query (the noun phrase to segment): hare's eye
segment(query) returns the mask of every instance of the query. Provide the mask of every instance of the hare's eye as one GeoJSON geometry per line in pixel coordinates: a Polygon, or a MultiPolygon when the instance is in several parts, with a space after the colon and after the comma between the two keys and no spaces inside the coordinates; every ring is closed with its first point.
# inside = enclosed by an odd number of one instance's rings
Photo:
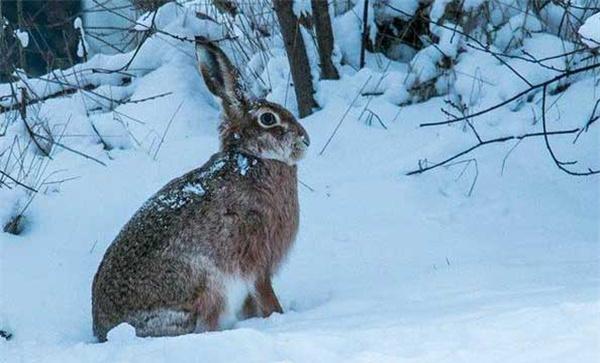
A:
{"type": "Polygon", "coordinates": [[[259,116],[258,120],[261,126],[267,128],[271,127],[277,124],[278,122],[277,116],[274,113],[270,112],[264,112],[259,116]]]}

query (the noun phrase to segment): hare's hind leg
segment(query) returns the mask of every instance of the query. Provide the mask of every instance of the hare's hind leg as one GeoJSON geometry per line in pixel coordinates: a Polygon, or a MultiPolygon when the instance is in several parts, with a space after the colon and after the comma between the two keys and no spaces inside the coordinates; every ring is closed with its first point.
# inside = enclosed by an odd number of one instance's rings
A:
{"type": "Polygon", "coordinates": [[[241,318],[244,319],[248,319],[257,317],[261,316],[259,307],[255,297],[254,297],[252,293],[249,293],[244,301],[241,313],[241,318]]]}
{"type": "Polygon", "coordinates": [[[226,304],[222,289],[219,288],[218,285],[214,283],[199,289],[192,304],[192,308],[196,315],[197,325],[196,330],[197,332],[206,331],[215,331],[219,329],[220,325],[220,318],[225,310],[226,304]]]}
{"type": "Polygon", "coordinates": [[[136,330],[136,335],[141,337],[152,336],[176,336],[191,333],[196,330],[196,316],[193,312],[177,309],[162,308],[149,311],[139,312],[130,317],[128,321],[136,330]]]}
{"type": "Polygon", "coordinates": [[[219,327],[219,321],[224,309],[224,300],[221,293],[218,289],[207,288],[204,286],[195,294],[195,298],[190,304],[185,304],[180,308],[161,308],[149,311],[139,312],[130,317],[127,321],[135,327],[137,336],[172,336],[209,331],[216,331],[219,327]]]}

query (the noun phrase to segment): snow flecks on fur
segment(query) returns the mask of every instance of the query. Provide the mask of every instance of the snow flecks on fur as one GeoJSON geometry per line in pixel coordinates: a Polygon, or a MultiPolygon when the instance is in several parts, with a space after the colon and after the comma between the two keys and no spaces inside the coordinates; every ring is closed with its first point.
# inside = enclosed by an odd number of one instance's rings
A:
{"type": "Polygon", "coordinates": [[[158,195],[151,206],[152,207],[159,211],[163,211],[165,209],[178,209],[184,206],[190,199],[189,197],[184,194],[172,194],[162,195],[158,195]]]}
{"type": "Polygon", "coordinates": [[[226,160],[224,158],[222,159],[218,159],[214,164],[210,166],[210,168],[205,171],[201,174],[201,178],[210,178],[216,173],[222,169],[226,164],[226,160]]]}
{"type": "Polygon", "coordinates": [[[200,183],[188,183],[182,190],[185,192],[190,193],[201,196],[205,194],[205,190],[204,189],[200,183]]]}
{"type": "Polygon", "coordinates": [[[218,159],[207,169],[202,172],[194,179],[176,189],[172,189],[163,194],[159,193],[149,200],[143,205],[142,209],[153,208],[160,212],[168,209],[175,210],[180,208],[202,196],[207,192],[201,181],[213,178],[227,163],[226,156],[222,158],[218,159]]]}
{"type": "Polygon", "coordinates": [[[239,172],[242,176],[246,175],[250,167],[250,164],[248,159],[245,155],[241,154],[238,153],[236,156],[236,160],[237,168],[239,172]]]}

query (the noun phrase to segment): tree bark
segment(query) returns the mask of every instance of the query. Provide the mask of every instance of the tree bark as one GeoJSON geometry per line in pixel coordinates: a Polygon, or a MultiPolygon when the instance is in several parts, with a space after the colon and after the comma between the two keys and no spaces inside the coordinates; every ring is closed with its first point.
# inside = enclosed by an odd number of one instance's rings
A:
{"type": "Polygon", "coordinates": [[[365,0],[364,4],[363,13],[363,29],[361,46],[360,59],[360,68],[362,69],[365,65],[365,53],[367,45],[369,33],[368,18],[368,9],[369,1],[365,0]]]}
{"type": "MultiPolygon", "coordinates": [[[[24,26],[23,9],[23,0],[17,0],[16,4],[17,12],[17,19],[18,23],[19,31],[26,31],[24,26]]],[[[27,65],[23,46],[20,39],[17,39],[18,48],[19,52],[19,65],[22,70],[26,72],[27,65]]]]}
{"type": "MultiPolygon", "coordinates": [[[[0,54],[4,55],[0,59],[0,83],[9,82],[9,74],[10,76],[9,67],[9,58],[10,58],[5,41],[5,37],[4,33],[5,31],[0,24],[0,54]]],[[[3,22],[3,16],[2,1],[0,0],[0,22],[3,22]]],[[[0,135],[1,136],[5,135],[0,135]]]]}
{"type": "Polygon", "coordinates": [[[289,0],[274,0],[273,3],[278,20],[285,45],[298,105],[299,115],[302,118],[312,114],[312,108],[317,105],[313,97],[314,92],[312,82],[311,71],[306,50],[298,20],[293,11],[293,2],[289,0]]]}
{"type": "Polygon", "coordinates": [[[327,0],[311,0],[313,18],[317,40],[320,60],[321,76],[322,79],[339,79],[339,74],[333,63],[331,58],[334,44],[334,40],[327,0]]]}
{"type": "MultiPolygon", "coordinates": [[[[6,55],[1,59],[0,60],[0,82],[4,81],[3,80],[1,71],[2,73],[4,70],[4,62],[8,63],[8,61],[4,58],[7,58],[6,54],[8,53],[4,50],[4,30],[3,25],[4,24],[0,25],[0,54],[6,55]]],[[[0,1],[0,22],[4,22],[3,12],[2,1],[0,1]]]]}

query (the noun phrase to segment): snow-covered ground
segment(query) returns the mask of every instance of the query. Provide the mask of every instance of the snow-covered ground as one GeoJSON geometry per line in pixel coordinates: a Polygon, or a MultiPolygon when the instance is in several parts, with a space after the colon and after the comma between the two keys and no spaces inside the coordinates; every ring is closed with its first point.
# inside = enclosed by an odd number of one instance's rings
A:
{"type": "MultiPolygon", "coordinates": [[[[443,97],[401,108],[394,104],[394,81],[407,76],[407,67],[370,54],[367,69],[358,72],[345,65],[340,81],[319,81],[317,97],[322,109],[301,121],[311,135],[312,147],[300,167],[301,228],[293,252],[273,283],[286,313],[238,322],[232,330],[167,338],[136,338],[124,327],[112,332],[107,343],[96,343],[91,330],[91,281],[106,248],[134,211],[154,192],[172,178],[202,164],[218,149],[217,130],[219,105],[205,87],[185,44],[178,45],[155,70],[134,81],[126,90],[135,100],[166,92],[172,94],[145,102],[118,106],[115,111],[94,113],[89,118],[113,149],[107,152],[96,137],[68,138],[68,134],[91,134],[81,93],[47,101],[40,111],[57,127],[71,119],[62,141],[107,163],[105,167],[64,150],[56,150],[48,172],[59,170],[55,178],[70,180],[46,186],[27,210],[25,230],[20,236],[0,233],[0,327],[14,334],[11,340],[0,339],[0,362],[508,362],[598,362],[600,358],[600,181],[599,177],[574,178],[559,171],[548,155],[542,137],[485,146],[460,160],[477,159],[416,176],[405,176],[422,158],[439,161],[475,143],[473,135],[461,127],[419,128],[419,123],[444,119],[440,109],[445,106],[443,97]],[[375,83],[383,77],[384,96],[354,98],[366,81],[375,83]],[[318,154],[347,109],[351,110],[323,155],[318,154]],[[377,114],[387,127],[359,118],[365,107],[377,114]]],[[[593,77],[572,84],[567,92],[547,96],[549,126],[560,129],[584,125],[598,91],[593,77]]],[[[517,135],[541,128],[540,122],[532,123],[542,95],[538,94],[523,107],[505,107],[476,121],[483,137],[517,135]]],[[[591,129],[573,146],[571,137],[551,138],[564,159],[577,158],[583,167],[600,162],[598,130],[591,129]]],[[[482,56],[471,62],[486,66],[483,77],[492,84],[481,97],[484,106],[507,96],[511,82],[517,92],[520,85],[502,66],[482,56]]],[[[0,221],[4,223],[22,194],[0,190],[0,221]]],[[[285,93],[275,86],[270,97],[283,103],[285,93]]],[[[517,61],[512,65],[534,74],[536,70],[517,61]]],[[[286,63],[273,61],[274,73],[286,63]]]]}

